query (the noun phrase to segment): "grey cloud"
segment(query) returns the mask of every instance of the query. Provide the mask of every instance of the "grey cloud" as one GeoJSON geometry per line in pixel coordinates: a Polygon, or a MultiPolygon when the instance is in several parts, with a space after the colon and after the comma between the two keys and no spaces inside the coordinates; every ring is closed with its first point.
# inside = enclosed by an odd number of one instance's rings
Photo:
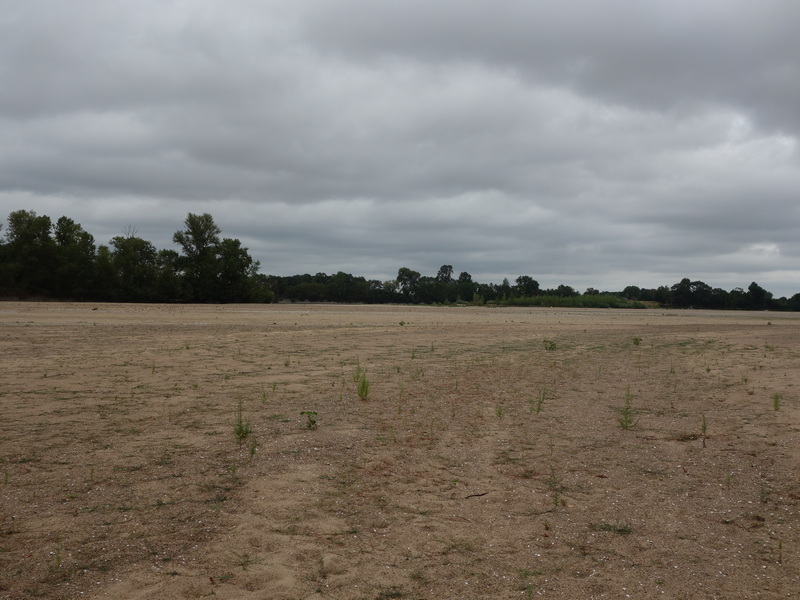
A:
{"type": "Polygon", "coordinates": [[[425,61],[475,61],[514,70],[534,80],[571,87],[586,94],[627,105],[677,110],[710,104],[733,105],[773,128],[800,127],[800,110],[792,100],[800,89],[800,72],[797,61],[800,49],[795,26],[800,20],[800,5],[782,0],[768,0],[755,5],[747,0],[700,2],[645,3],[634,0],[571,0],[555,3],[515,1],[501,3],[424,2],[419,0],[403,3],[376,3],[365,0],[346,0],[335,5],[321,6],[309,18],[310,35],[330,48],[362,61],[374,56],[425,61]]]}
{"type": "Polygon", "coordinates": [[[719,282],[776,281],[778,294],[795,293],[798,215],[798,44],[793,30],[800,8],[789,2],[558,2],[389,3],[360,1],[252,2],[14,2],[0,2],[0,207],[7,212],[23,207],[77,219],[103,243],[130,224],[159,247],[168,247],[187,212],[211,212],[227,236],[240,238],[262,263],[262,271],[282,274],[344,270],[378,279],[393,277],[402,265],[430,274],[445,263],[493,281],[528,273],[547,285],[661,285],[698,272],[719,282]]]}

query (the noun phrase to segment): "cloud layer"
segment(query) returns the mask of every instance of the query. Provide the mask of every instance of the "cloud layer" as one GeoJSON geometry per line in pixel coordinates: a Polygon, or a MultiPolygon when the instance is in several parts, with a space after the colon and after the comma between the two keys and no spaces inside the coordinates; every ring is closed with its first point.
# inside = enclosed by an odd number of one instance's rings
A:
{"type": "Polygon", "coordinates": [[[609,289],[670,284],[685,276],[728,289],[755,281],[780,296],[800,292],[800,165],[797,142],[800,131],[800,40],[793,29],[800,20],[800,4],[778,0],[645,3],[630,0],[545,2],[373,2],[365,0],[260,2],[75,0],[68,3],[1,1],[0,27],[0,210],[28,208],[52,217],[71,216],[103,243],[130,225],[160,248],[172,247],[171,237],[188,213],[211,212],[227,237],[238,237],[262,263],[262,272],[280,274],[342,270],[375,279],[392,279],[401,265],[432,275],[445,262],[483,282],[529,274],[544,284],[609,289]]]}

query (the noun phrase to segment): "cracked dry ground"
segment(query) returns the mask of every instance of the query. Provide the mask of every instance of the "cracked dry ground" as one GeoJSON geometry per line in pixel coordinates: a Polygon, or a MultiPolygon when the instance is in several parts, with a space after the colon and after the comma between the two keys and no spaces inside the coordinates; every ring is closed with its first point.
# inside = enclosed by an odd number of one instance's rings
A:
{"type": "Polygon", "coordinates": [[[0,598],[446,599],[451,598],[794,598],[800,588],[800,398],[800,315],[763,313],[310,305],[210,306],[2,303],[0,307],[0,407],[0,598]],[[358,397],[359,374],[371,384],[366,400],[358,397]]]}

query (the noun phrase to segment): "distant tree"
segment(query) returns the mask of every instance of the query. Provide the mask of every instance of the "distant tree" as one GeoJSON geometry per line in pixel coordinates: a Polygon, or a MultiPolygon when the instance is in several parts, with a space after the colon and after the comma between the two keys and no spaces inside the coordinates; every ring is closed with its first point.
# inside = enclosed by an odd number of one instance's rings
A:
{"type": "Polygon", "coordinates": [[[599,295],[600,291],[595,288],[591,287],[589,287],[585,290],[584,295],[599,295]]]}
{"type": "Polygon", "coordinates": [[[42,294],[46,295],[54,291],[53,272],[55,262],[56,244],[51,235],[52,223],[48,216],[37,216],[36,211],[18,210],[9,214],[6,236],[7,246],[5,250],[9,280],[9,287],[23,293],[42,294]]]}
{"type": "Polygon", "coordinates": [[[641,300],[642,289],[635,285],[631,285],[624,288],[622,292],[623,297],[629,300],[641,300]]]}
{"type": "Polygon", "coordinates": [[[92,295],[95,299],[106,301],[111,301],[120,300],[117,279],[117,274],[114,267],[110,248],[106,245],[100,245],[97,249],[94,266],[94,285],[92,295]]]}
{"type": "Polygon", "coordinates": [[[573,287],[567,285],[561,284],[555,291],[555,295],[561,297],[570,297],[577,296],[580,294],[575,291],[573,287]]]}
{"type": "MultiPolygon", "coordinates": [[[[499,295],[500,296],[506,298],[510,297],[512,294],[512,288],[508,279],[509,278],[504,278],[502,282],[494,291],[493,296],[499,295]]],[[[485,298],[485,293],[483,293],[482,294],[485,298]]],[[[481,292],[486,292],[484,290],[481,292]]]]}
{"type": "Polygon", "coordinates": [[[414,295],[415,287],[421,276],[419,272],[410,269],[406,267],[401,267],[396,278],[397,286],[405,299],[407,301],[411,300],[414,295]]]}
{"type": "Polygon", "coordinates": [[[213,297],[214,301],[229,302],[247,302],[251,300],[255,291],[255,276],[258,271],[260,264],[249,255],[248,249],[241,246],[241,242],[237,239],[224,238],[217,248],[218,258],[216,278],[216,292],[213,297]]]}
{"type": "Polygon", "coordinates": [[[460,273],[457,282],[458,295],[464,302],[471,302],[476,292],[476,285],[473,281],[471,274],[465,271],[460,273]]]}
{"type": "Polygon", "coordinates": [[[156,259],[157,276],[156,279],[156,293],[159,300],[165,302],[172,302],[182,297],[182,284],[180,266],[180,255],[176,251],[168,249],[163,249],[158,251],[156,259]]]}
{"type": "Polygon", "coordinates": [[[747,297],[749,308],[753,310],[764,310],[769,308],[772,301],[773,295],[753,281],[748,288],[747,297]]]}
{"type": "Polygon", "coordinates": [[[796,293],[792,297],[788,299],[787,306],[788,310],[795,311],[800,311],[800,293],[796,293]]]}
{"type": "Polygon", "coordinates": [[[453,271],[453,265],[442,265],[439,270],[436,276],[436,281],[444,283],[449,283],[452,281],[453,271]]]}
{"type": "Polygon", "coordinates": [[[369,296],[369,285],[363,277],[355,277],[351,274],[340,271],[330,279],[328,287],[330,299],[337,302],[366,302],[369,296]]]}
{"type": "Polygon", "coordinates": [[[64,298],[84,299],[93,293],[95,258],[95,246],[93,236],[87,232],[78,224],[66,216],[61,216],[55,226],[54,235],[56,246],[56,251],[53,278],[53,289],[56,296],[64,298]]]}
{"type": "Polygon", "coordinates": [[[523,275],[516,278],[516,285],[519,296],[530,297],[536,295],[540,292],[539,283],[531,277],[526,275],[523,275]]]}
{"type": "Polygon", "coordinates": [[[176,232],[173,236],[173,241],[181,247],[184,255],[181,264],[184,275],[186,292],[190,301],[199,302],[205,302],[214,301],[218,291],[217,278],[219,268],[218,261],[221,229],[214,223],[213,217],[207,213],[200,215],[189,213],[184,222],[184,229],[176,232]]]}
{"type": "Polygon", "coordinates": [[[158,254],[151,242],[135,236],[116,236],[109,242],[113,249],[111,256],[111,262],[117,299],[125,301],[138,302],[151,302],[159,299],[156,288],[157,278],[157,258],[158,254]]]}
{"type": "Polygon", "coordinates": [[[675,284],[670,288],[672,304],[680,308],[686,308],[692,305],[692,287],[690,279],[684,277],[680,282],[675,284]]]}

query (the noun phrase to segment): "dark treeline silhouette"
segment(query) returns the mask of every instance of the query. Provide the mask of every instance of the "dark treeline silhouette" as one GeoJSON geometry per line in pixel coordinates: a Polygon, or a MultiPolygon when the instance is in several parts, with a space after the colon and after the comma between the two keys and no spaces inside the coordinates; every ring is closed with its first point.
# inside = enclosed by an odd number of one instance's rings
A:
{"type": "Polygon", "coordinates": [[[700,281],[691,281],[687,278],[673,285],[649,289],[630,286],[619,292],[602,292],[592,287],[581,293],[567,285],[560,285],[556,288],[542,289],[537,281],[530,276],[524,275],[517,277],[513,285],[506,279],[500,284],[474,282],[469,272],[462,272],[454,278],[452,265],[443,265],[435,276],[425,276],[406,267],[400,268],[396,279],[388,281],[368,280],[341,272],[331,276],[324,273],[298,275],[285,277],[267,276],[265,281],[278,300],[306,302],[327,302],[446,304],[468,303],[477,305],[490,304],[518,306],[552,306],[598,308],[644,308],[648,306],[750,310],[800,310],[800,292],[789,298],[776,298],[753,281],[746,291],[739,288],[728,291],[711,287],[700,281]]]}
{"type": "Polygon", "coordinates": [[[500,284],[475,282],[467,271],[455,276],[452,265],[442,265],[435,275],[425,276],[407,267],[400,268],[394,281],[371,280],[345,273],[283,276],[259,274],[259,265],[237,239],[223,238],[211,215],[190,213],[172,239],[181,252],[171,249],[159,250],[129,227],[122,235],[112,238],[107,245],[96,246],[93,236],[67,216],[55,222],[30,210],[12,211],[0,238],[0,298],[41,298],[127,302],[314,302],[452,304],[637,308],[649,306],[751,310],[800,310],[800,292],[789,298],[777,298],[754,282],[745,290],[738,288],[727,291],[685,278],[674,285],[649,289],[630,286],[618,292],[602,292],[592,287],[581,293],[567,285],[545,290],[529,275],[521,275],[511,284],[507,278],[500,284]]]}
{"type": "Polygon", "coordinates": [[[67,299],[124,302],[269,302],[273,296],[258,273],[259,265],[237,239],[223,238],[211,215],[187,215],[183,228],[174,234],[173,240],[181,249],[180,253],[172,249],[158,250],[148,241],[137,236],[133,227],[96,248],[93,236],[68,217],[60,217],[54,225],[48,216],[39,216],[33,211],[20,210],[10,213],[0,245],[0,297],[67,299]]]}

